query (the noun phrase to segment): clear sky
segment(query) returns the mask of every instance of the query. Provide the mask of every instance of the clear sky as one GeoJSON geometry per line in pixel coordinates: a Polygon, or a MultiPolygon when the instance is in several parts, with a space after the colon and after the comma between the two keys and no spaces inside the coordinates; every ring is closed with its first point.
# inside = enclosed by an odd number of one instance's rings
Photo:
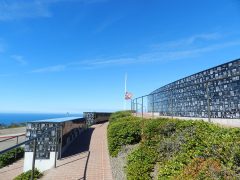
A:
{"type": "Polygon", "coordinates": [[[128,73],[128,90],[136,96],[147,94],[163,85],[205,69],[209,68],[240,57],[240,0],[125,0],[0,0],[0,112],[65,112],[100,111],[118,110],[123,108],[124,88],[124,74],[128,73]]]}

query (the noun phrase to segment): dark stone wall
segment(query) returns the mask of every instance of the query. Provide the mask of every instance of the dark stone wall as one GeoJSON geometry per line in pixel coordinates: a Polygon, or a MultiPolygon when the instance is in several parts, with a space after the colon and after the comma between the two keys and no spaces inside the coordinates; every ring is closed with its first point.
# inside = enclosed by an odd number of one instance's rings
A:
{"type": "Polygon", "coordinates": [[[166,85],[152,92],[148,97],[148,109],[150,113],[152,111],[161,113],[159,115],[168,116],[193,117],[208,118],[208,108],[210,111],[210,118],[229,118],[240,119],[240,59],[238,59],[233,61],[211,68],[176,81],[172,83],[166,85]]]}
{"type": "MultiPolygon", "coordinates": [[[[26,132],[26,140],[27,140],[40,136],[42,137],[37,138],[36,151],[36,159],[49,159],[50,157],[50,152],[54,152],[56,148],[56,130],[54,129],[43,135],[41,134],[50,128],[56,127],[58,125],[55,123],[27,123],[26,132]]],[[[25,144],[25,152],[33,152],[34,142],[32,141],[28,142],[30,143],[25,144]]]]}
{"type": "Polygon", "coordinates": [[[86,120],[86,123],[89,125],[100,123],[107,121],[108,121],[112,113],[104,112],[85,112],[84,111],[83,116],[86,120]]]}
{"type": "MultiPolygon", "coordinates": [[[[59,123],[47,122],[31,122],[27,123],[26,132],[26,140],[28,140],[37,137],[36,152],[36,159],[49,159],[50,157],[50,152],[54,152],[60,148],[58,143],[58,148],[57,146],[57,142],[60,143],[61,136],[62,134],[62,142],[61,146],[62,149],[66,146],[70,144],[80,133],[82,129],[86,128],[86,122],[84,118],[80,118],[80,119],[71,120],[59,123]],[[50,128],[53,128],[53,130],[49,131],[50,128]],[[53,127],[57,127],[59,128],[54,128],[53,127]],[[58,136],[58,140],[56,139],[58,136]]],[[[25,152],[33,152],[34,143],[35,142],[31,141],[25,145],[25,152]]]]}

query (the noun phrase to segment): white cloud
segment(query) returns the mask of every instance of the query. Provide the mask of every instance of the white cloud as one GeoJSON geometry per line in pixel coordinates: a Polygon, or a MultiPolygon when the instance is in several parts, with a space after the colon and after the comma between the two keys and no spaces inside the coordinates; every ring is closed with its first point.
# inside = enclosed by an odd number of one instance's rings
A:
{"type": "Polygon", "coordinates": [[[15,61],[21,65],[27,65],[27,61],[23,59],[25,58],[24,57],[20,55],[11,55],[11,58],[15,61]]]}
{"type": "Polygon", "coordinates": [[[201,34],[195,35],[186,39],[185,41],[189,44],[191,44],[199,40],[203,40],[206,41],[219,39],[221,36],[221,34],[219,33],[210,33],[206,34],[201,34]]]}
{"type": "Polygon", "coordinates": [[[175,48],[170,48],[167,50],[157,50],[155,49],[148,52],[143,53],[136,56],[131,57],[109,58],[105,58],[94,60],[85,61],[81,63],[81,67],[82,66],[89,69],[106,67],[107,66],[115,66],[133,64],[144,64],[158,62],[165,62],[169,61],[185,59],[197,57],[201,55],[215,51],[222,50],[222,49],[236,46],[240,46],[240,40],[235,40],[237,41],[230,41],[219,43],[210,44],[210,45],[202,47],[192,47],[186,48],[179,50],[173,49],[175,48]]]}
{"type": "Polygon", "coordinates": [[[117,58],[106,58],[94,60],[84,61],[82,64],[85,66],[91,66],[89,67],[96,66],[101,66],[116,65],[122,65],[134,63],[135,59],[135,58],[124,57],[121,57],[117,58]]]}
{"type": "Polygon", "coordinates": [[[52,15],[51,14],[48,8],[48,4],[44,3],[44,2],[32,0],[33,1],[19,0],[4,0],[0,2],[0,20],[3,21],[19,19],[26,18],[44,17],[48,17],[52,15]]]}
{"type": "Polygon", "coordinates": [[[66,67],[65,65],[58,65],[54,66],[50,66],[42,68],[36,69],[30,72],[33,73],[43,73],[56,72],[63,71],[67,68],[66,67]]]}
{"type": "Polygon", "coordinates": [[[180,39],[173,41],[169,41],[152,45],[151,48],[158,50],[167,50],[179,48],[185,48],[193,45],[198,42],[208,42],[219,39],[223,36],[219,33],[215,32],[216,33],[213,33],[197,34],[186,38],[180,39]]]}
{"type": "Polygon", "coordinates": [[[105,0],[1,0],[0,3],[0,21],[6,21],[20,19],[28,18],[45,17],[51,17],[52,13],[50,9],[50,6],[60,2],[67,2],[65,3],[74,2],[79,2],[86,3],[91,4],[89,3],[105,2],[105,0]]]}
{"type": "Polygon", "coordinates": [[[240,46],[240,39],[232,41],[228,41],[214,42],[206,43],[209,45],[199,46],[195,44],[199,40],[205,41],[209,41],[220,38],[220,34],[216,33],[211,34],[207,34],[195,35],[191,37],[180,40],[176,40],[175,43],[171,42],[160,43],[166,46],[163,48],[156,48],[154,47],[148,51],[135,56],[130,57],[125,55],[117,57],[108,57],[92,59],[77,62],[73,62],[63,65],[53,66],[35,70],[32,72],[54,72],[63,71],[69,69],[91,69],[108,67],[115,66],[120,66],[132,64],[145,64],[157,62],[164,62],[176,60],[187,59],[197,57],[214,51],[218,51],[227,48],[236,46],[240,46]],[[174,48],[175,45],[180,46],[183,41],[189,45],[182,48],[174,48]],[[165,47],[169,46],[169,48],[165,47]]]}

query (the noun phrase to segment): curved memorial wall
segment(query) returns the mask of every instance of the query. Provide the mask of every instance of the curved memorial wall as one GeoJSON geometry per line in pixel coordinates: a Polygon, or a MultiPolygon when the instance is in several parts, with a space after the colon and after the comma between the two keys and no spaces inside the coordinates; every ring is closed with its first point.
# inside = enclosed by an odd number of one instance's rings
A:
{"type": "Polygon", "coordinates": [[[149,111],[158,112],[160,116],[188,117],[213,118],[224,118],[239,119],[240,117],[240,59],[238,59],[212,68],[211,68],[173,82],[162,87],[156,90],[149,94],[148,99],[148,103],[149,111]]]}

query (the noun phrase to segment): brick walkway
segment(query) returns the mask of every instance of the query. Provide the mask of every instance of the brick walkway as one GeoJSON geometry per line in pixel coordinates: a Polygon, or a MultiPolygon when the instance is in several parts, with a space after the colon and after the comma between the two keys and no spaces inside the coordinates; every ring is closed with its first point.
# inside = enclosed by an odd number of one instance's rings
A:
{"type": "MultiPolygon", "coordinates": [[[[57,161],[57,167],[44,172],[43,180],[105,180],[112,180],[112,176],[107,146],[107,123],[94,125],[85,131],[75,140],[64,154],[62,159],[57,161]]],[[[23,167],[23,159],[11,165],[0,169],[0,179],[11,180],[18,175],[22,173],[23,167]]]]}
{"type": "Polygon", "coordinates": [[[111,170],[109,157],[108,153],[107,138],[107,123],[102,124],[96,125],[96,129],[93,133],[92,138],[90,145],[90,153],[86,177],[87,180],[112,180],[112,174],[111,170]]]}
{"type": "Polygon", "coordinates": [[[61,160],[57,161],[57,168],[46,171],[44,174],[43,180],[76,180],[86,179],[87,180],[112,180],[112,176],[107,146],[107,123],[102,124],[98,124],[93,126],[82,134],[68,149],[68,151],[64,154],[65,158],[61,160]],[[68,156],[73,153],[75,155],[68,156]]]}
{"type": "Polygon", "coordinates": [[[0,169],[0,179],[5,180],[11,180],[17,176],[18,175],[22,173],[23,167],[23,159],[20,160],[14,163],[13,164],[0,169]]]}

